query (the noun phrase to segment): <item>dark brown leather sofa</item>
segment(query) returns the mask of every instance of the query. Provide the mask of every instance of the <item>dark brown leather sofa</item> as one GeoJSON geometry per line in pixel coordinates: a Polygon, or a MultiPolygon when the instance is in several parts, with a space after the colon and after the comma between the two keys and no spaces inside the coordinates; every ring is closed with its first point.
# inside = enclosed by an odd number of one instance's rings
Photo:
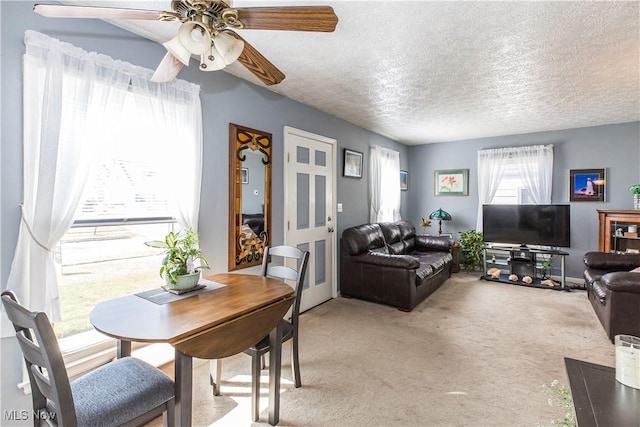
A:
{"type": "Polygon", "coordinates": [[[410,311],[442,285],[451,275],[452,258],[451,251],[452,240],[446,237],[432,236],[415,236],[415,226],[405,220],[392,223],[380,223],[366,224],[346,229],[342,232],[340,260],[340,290],[342,295],[394,306],[403,311],[410,311]]]}
{"type": "Polygon", "coordinates": [[[615,335],[622,334],[640,337],[640,273],[630,271],[640,266],[640,254],[621,254],[597,252],[589,252],[584,255],[584,262],[585,266],[584,277],[588,297],[609,338],[613,343],[615,335]]]}

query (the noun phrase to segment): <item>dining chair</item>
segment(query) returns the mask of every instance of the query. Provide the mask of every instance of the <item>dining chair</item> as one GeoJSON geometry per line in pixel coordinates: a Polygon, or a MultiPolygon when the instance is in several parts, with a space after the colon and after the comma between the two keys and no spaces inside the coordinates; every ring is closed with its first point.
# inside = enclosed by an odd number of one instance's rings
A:
{"type": "MultiPolygon", "coordinates": [[[[303,251],[296,247],[288,246],[275,246],[265,248],[261,275],[286,280],[295,281],[295,298],[290,318],[281,320],[282,330],[282,342],[292,340],[292,370],[295,388],[301,387],[298,344],[298,324],[301,299],[309,256],[309,251],[303,251]],[[282,264],[285,264],[287,259],[293,259],[297,261],[297,269],[287,266],[268,261],[274,257],[282,259],[282,264]]],[[[269,336],[266,336],[259,342],[243,352],[252,357],[252,412],[253,420],[257,421],[259,417],[260,372],[264,365],[264,357],[269,351],[269,336]]],[[[215,373],[210,377],[214,395],[220,395],[220,383],[222,360],[216,359],[215,373]]]]}
{"type": "Polygon", "coordinates": [[[9,319],[13,324],[26,364],[32,391],[33,413],[34,426],[42,425],[67,426],[127,426],[142,425],[161,415],[165,426],[174,426],[174,382],[160,370],[141,360],[130,357],[118,359],[70,382],[56,336],[46,313],[30,311],[20,304],[14,292],[9,290],[1,293],[2,302],[9,319]]]}

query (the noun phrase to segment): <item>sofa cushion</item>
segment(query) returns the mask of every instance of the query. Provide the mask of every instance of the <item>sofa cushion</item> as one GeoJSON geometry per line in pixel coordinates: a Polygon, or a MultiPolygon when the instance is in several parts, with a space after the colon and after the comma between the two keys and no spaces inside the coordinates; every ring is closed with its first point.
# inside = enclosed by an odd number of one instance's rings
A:
{"type": "Polygon", "coordinates": [[[446,264],[452,262],[452,256],[450,253],[436,252],[414,252],[409,255],[416,257],[420,261],[421,265],[424,263],[429,265],[432,267],[434,274],[440,271],[444,268],[446,264]]]}
{"type": "Polygon", "coordinates": [[[387,244],[388,249],[391,254],[401,255],[406,253],[406,248],[405,243],[404,241],[400,241],[392,244],[387,244]]]}
{"type": "Polygon", "coordinates": [[[392,244],[401,241],[401,234],[400,229],[396,223],[380,223],[380,227],[384,236],[385,240],[387,244],[392,244]]]}
{"type": "Polygon", "coordinates": [[[350,255],[357,255],[385,246],[384,236],[379,224],[376,223],[372,224],[365,224],[344,230],[342,237],[346,244],[350,255]]]}
{"type": "Polygon", "coordinates": [[[598,281],[591,283],[591,289],[593,293],[597,298],[603,305],[606,304],[606,286],[599,281],[598,281]]]}
{"type": "Polygon", "coordinates": [[[419,267],[416,271],[416,286],[418,286],[422,283],[424,279],[433,274],[433,267],[429,264],[425,262],[420,262],[420,266],[419,267]]]}
{"type": "Polygon", "coordinates": [[[594,269],[589,268],[584,271],[584,275],[585,283],[588,285],[590,285],[597,281],[599,281],[604,274],[608,273],[608,271],[606,270],[594,269]]]}
{"type": "Polygon", "coordinates": [[[370,253],[385,254],[389,254],[389,251],[387,246],[385,245],[383,246],[378,248],[370,249],[369,251],[370,253]]]}

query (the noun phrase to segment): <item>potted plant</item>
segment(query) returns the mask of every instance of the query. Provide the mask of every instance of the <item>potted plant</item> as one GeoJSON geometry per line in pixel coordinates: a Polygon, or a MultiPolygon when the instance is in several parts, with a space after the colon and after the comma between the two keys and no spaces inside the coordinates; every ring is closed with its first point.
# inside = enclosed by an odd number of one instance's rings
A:
{"type": "Polygon", "coordinates": [[[210,268],[207,259],[203,256],[198,244],[198,237],[195,231],[191,227],[189,229],[175,233],[172,231],[167,234],[164,241],[152,241],[144,243],[151,247],[166,249],[164,257],[159,272],[160,276],[165,278],[165,281],[168,287],[174,289],[188,289],[196,286],[200,277],[200,270],[203,268],[210,268]]]}
{"type": "Polygon", "coordinates": [[[636,185],[632,185],[629,187],[629,191],[633,194],[634,202],[634,209],[639,210],[640,210],[640,184],[634,184],[636,185]]]}
{"type": "Polygon", "coordinates": [[[475,230],[460,231],[460,238],[459,240],[461,248],[462,260],[462,264],[468,272],[472,271],[477,267],[482,267],[482,251],[484,246],[483,235],[482,233],[475,230]]]}

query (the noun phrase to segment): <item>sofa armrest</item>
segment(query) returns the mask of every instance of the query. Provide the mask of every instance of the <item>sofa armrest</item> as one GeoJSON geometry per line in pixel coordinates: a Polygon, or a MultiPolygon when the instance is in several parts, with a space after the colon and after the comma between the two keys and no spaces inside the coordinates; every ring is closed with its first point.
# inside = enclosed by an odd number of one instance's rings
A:
{"type": "Polygon", "coordinates": [[[439,236],[415,236],[415,250],[422,251],[439,251],[450,252],[453,241],[449,237],[439,236]]]}
{"type": "Polygon", "coordinates": [[[373,252],[370,252],[359,255],[353,256],[351,258],[352,262],[370,264],[385,267],[408,269],[417,269],[420,265],[419,261],[415,258],[409,255],[395,255],[373,252]]]}
{"type": "Polygon", "coordinates": [[[586,267],[594,269],[612,271],[629,271],[640,266],[640,254],[622,254],[598,252],[589,252],[584,255],[583,261],[586,267]]]}
{"type": "Polygon", "coordinates": [[[611,272],[603,275],[601,281],[606,287],[609,290],[613,292],[623,292],[640,293],[640,273],[626,272],[611,272]]]}

